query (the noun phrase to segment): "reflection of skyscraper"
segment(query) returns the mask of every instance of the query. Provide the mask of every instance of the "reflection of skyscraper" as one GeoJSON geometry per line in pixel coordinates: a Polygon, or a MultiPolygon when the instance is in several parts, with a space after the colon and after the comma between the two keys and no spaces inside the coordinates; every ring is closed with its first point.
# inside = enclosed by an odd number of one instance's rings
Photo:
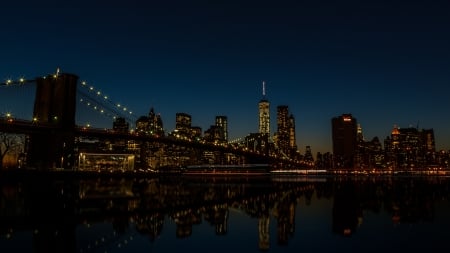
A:
{"type": "Polygon", "coordinates": [[[276,209],[274,209],[274,216],[277,221],[277,241],[278,245],[287,245],[290,237],[295,234],[295,200],[290,198],[292,197],[288,195],[279,201],[276,209]]]}
{"type": "Polygon", "coordinates": [[[351,114],[344,114],[338,117],[334,117],[332,120],[332,131],[333,153],[335,157],[336,166],[338,167],[353,168],[353,161],[357,145],[357,119],[353,118],[351,114]]]}
{"type": "Polygon", "coordinates": [[[333,202],[332,215],[332,230],[334,233],[346,236],[349,236],[355,233],[357,227],[358,221],[358,214],[360,210],[358,206],[356,193],[357,189],[352,181],[348,180],[340,182],[335,193],[333,202]]]}
{"type": "Polygon", "coordinates": [[[267,214],[263,214],[262,216],[258,218],[258,222],[259,242],[259,249],[265,251],[269,250],[270,246],[270,216],[267,214]]]}
{"type": "Polygon", "coordinates": [[[259,105],[259,133],[262,134],[266,134],[270,137],[270,104],[268,100],[266,99],[265,94],[266,96],[265,87],[265,82],[263,82],[263,97],[260,101],[258,105],[259,105]]]}

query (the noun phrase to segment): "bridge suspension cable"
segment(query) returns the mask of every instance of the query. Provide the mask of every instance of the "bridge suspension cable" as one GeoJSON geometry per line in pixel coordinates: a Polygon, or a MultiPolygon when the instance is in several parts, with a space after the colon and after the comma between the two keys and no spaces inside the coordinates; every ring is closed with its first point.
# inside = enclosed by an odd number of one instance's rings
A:
{"type": "Polygon", "coordinates": [[[121,117],[128,121],[130,124],[134,124],[136,122],[137,118],[133,113],[128,107],[118,103],[113,102],[109,97],[99,90],[92,86],[88,85],[86,81],[82,81],[78,87],[77,86],[77,91],[80,96],[79,101],[80,102],[98,112],[108,117],[115,119],[118,117],[121,117]]]}
{"type": "Polygon", "coordinates": [[[21,77],[15,80],[9,78],[0,83],[0,86],[11,86],[16,85],[14,86],[20,85],[18,86],[28,84],[36,82],[36,79],[26,79],[23,77],[21,77]]]}
{"type": "MultiPolygon", "coordinates": [[[[133,113],[128,107],[116,102],[112,101],[108,96],[104,94],[98,89],[91,85],[88,85],[86,81],[81,81],[77,87],[77,92],[79,96],[79,102],[84,105],[93,110],[109,118],[114,119],[121,117],[123,118],[131,124],[135,124],[137,117],[133,113]]],[[[29,84],[36,83],[37,79],[28,79],[24,77],[20,77],[15,79],[11,78],[7,78],[0,82],[0,87],[18,87],[29,84]]],[[[56,78],[59,74],[59,67],[55,74],[51,74],[56,78]]]]}

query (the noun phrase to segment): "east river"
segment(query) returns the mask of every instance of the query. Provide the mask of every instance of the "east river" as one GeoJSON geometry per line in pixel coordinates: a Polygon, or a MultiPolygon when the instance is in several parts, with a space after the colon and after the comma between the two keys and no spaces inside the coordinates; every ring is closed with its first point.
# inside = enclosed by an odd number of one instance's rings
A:
{"type": "Polygon", "coordinates": [[[125,177],[115,176],[107,177],[47,176],[0,177],[0,252],[147,252],[380,252],[450,252],[450,178],[445,177],[375,176],[272,176],[234,177],[192,176],[125,177]]]}

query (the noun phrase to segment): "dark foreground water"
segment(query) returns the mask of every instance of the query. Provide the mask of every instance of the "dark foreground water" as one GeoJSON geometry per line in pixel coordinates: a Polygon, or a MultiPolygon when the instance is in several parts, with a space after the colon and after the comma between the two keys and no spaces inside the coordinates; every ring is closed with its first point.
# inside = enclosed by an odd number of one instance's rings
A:
{"type": "Polygon", "coordinates": [[[140,179],[130,178],[54,178],[32,176],[28,178],[0,178],[0,252],[181,252],[379,252],[450,252],[450,178],[438,177],[258,177],[254,178],[194,177],[168,177],[140,179]]]}

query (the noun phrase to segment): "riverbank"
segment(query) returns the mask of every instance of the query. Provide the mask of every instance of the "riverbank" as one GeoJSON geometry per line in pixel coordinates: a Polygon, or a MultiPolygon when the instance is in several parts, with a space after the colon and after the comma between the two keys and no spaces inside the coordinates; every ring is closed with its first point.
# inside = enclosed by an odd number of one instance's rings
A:
{"type": "Polygon", "coordinates": [[[269,171],[262,173],[243,173],[242,171],[238,173],[225,172],[220,170],[215,172],[211,171],[190,171],[186,173],[181,170],[159,171],[142,170],[122,171],[118,170],[114,171],[97,171],[87,170],[83,171],[63,169],[37,170],[39,169],[27,168],[29,169],[12,169],[0,171],[0,180],[7,179],[29,179],[36,180],[44,178],[66,179],[105,178],[149,178],[169,176],[191,176],[214,177],[247,177],[266,176],[277,177],[282,176],[283,178],[288,177],[317,177],[323,176],[327,177],[340,176],[359,176],[368,177],[391,176],[429,176],[450,177],[450,170],[428,170],[406,171],[366,171],[344,170],[279,170],[269,171]]]}

